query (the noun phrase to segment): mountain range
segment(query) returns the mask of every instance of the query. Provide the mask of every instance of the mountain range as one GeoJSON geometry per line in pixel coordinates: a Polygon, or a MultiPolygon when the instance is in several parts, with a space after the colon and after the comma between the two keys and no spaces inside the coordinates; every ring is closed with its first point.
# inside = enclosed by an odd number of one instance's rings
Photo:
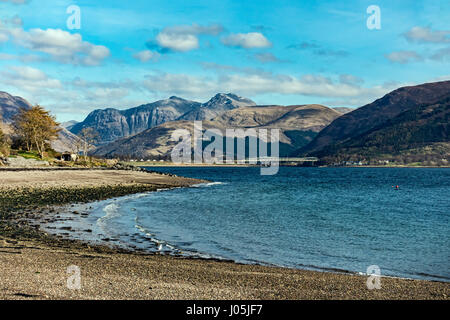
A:
{"type": "Polygon", "coordinates": [[[83,128],[92,128],[99,134],[97,145],[104,145],[123,137],[127,137],[141,132],[148,129],[170,121],[185,120],[209,120],[229,110],[246,106],[256,105],[253,101],[230,93],[227,94],[219,93],[205,103],[201,103],[184,99],[179,97],[173,96],[168,99],[162,100],[132,108],[124,110],[119,110],[111,108],[94,110],[88,115],[84,121],[75,124],[69,129],[73,134],[79,134],[83,128]]]}
{"type": "MultiPolygon", "coordinates": [[[[296,149],[309,143],[317,133],[332,121],[342,115],[335,110],[321,105],[296,105],[294,106],[243,106],[225,112],[210,120],[202,121],[203,130],[215,128],[224,133],[226,128],[231,129],[241,128],[246,129],[280,129],[280,156],[287,156],[296,149]]],[[[193,121],[179,120],[165,123],[129,137],[120,139],[112,143],[98,147],[92,154],[103,157],[140,158],[168,158],[176,142],[171,141],[171,135],[177,129],[187,129],[193,136],[193,121]]]]}

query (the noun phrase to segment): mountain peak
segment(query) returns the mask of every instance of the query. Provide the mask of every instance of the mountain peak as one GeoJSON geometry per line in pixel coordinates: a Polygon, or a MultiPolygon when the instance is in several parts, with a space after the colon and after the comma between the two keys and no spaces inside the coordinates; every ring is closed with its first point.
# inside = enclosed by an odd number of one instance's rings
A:
{"type": "Polygon", "coordinates": [[[218,93],[207,102],[203,104],[203,107],[207,108],[211,108],[224,107],[222,106],[228,105],[227,109],[232,109],[245,106],[249,106],[256,105],[256,103],[255,102],[251,100],[232,93],[218,93]]]}
{"type": "Polygon", "coordinates": [[[179,120],[210,120],[221,114],[226,111],[238,108],[249,106],[254,106],[257,104],[249,99],[241,97],[235,94],[231,93],[217,93],[208,101],[195,108],[181,117],[180,116],[179,120]]]}

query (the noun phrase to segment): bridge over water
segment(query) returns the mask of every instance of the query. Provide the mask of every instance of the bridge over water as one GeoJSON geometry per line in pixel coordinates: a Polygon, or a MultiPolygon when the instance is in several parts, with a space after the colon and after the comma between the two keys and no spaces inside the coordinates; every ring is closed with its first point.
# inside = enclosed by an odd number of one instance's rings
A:
{"type": "Polygon", "coordinates": [[[260,163],[269,162],[290,163],[299,163],[310,162],[312,163],[318,161],[319,159],[315,157],[278,157],[280,158],[274,157],[263,157],[259,158],[249,158],[244,161],[247,163],[260,163]]]}

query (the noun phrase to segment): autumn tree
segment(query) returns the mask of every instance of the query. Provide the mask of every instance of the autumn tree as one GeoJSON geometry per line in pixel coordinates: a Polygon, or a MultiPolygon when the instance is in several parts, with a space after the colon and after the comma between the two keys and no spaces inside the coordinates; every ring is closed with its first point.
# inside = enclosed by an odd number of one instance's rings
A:
{"type": "Polygon", "coordinates": [[[11,145],[11,141],[10,137],[3,132],[2,127],[3,125],[2,116],[0,113],[0,157],[3,156],[8,156],[10,152],[11,145]]]}
{"type": "Polygon", "coordinates": [[[55,117],[53,116],[41,106],[36,105],[28,109],[20,109],[19,113],[15,116],[13,124],[16,133],[22,140],[28,151],[36,150],[39,154],[42,159],[47,148],[46,147],[51,141],[57,139],[57,134],[60,130],[59,125],[55,120],[55,117]]]}
{"type": "Polygon", "coordinates": [[[9,140],[7,136],[5,135],[0,126],[0,156],[5,156],[9,155],[10,147],[9,140]]]}

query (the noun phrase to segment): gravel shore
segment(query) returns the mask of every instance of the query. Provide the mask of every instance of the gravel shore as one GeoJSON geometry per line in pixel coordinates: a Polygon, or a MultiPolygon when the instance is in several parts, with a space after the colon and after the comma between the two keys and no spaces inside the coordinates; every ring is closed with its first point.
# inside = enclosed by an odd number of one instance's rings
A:
{"type": "Polygon", "coordinates": [[[25,223],[23,218],[30,218],[48,211],[51,205],[79,202],[87,202],[134,193],[154,190],[161,187],[183,187],[202,182],[198,180],[160,174],[119,170],[51,170],[47,171],[0,171],[0,271],[0,299],[442,299],[447,300],[450,294],[450,283],[389,278],[381,278],[381,289],[369,290],[366,285],[367,276],[299,270],[177,257],[132,252],[101,246],[95,246],[77,241],[61,239],[47,234],[25,223]],[[76,266],[80,269],[81,289],[71,289],[67,288],[67,281],[72,274],[67,271],[68,266],[76,266]]]}

